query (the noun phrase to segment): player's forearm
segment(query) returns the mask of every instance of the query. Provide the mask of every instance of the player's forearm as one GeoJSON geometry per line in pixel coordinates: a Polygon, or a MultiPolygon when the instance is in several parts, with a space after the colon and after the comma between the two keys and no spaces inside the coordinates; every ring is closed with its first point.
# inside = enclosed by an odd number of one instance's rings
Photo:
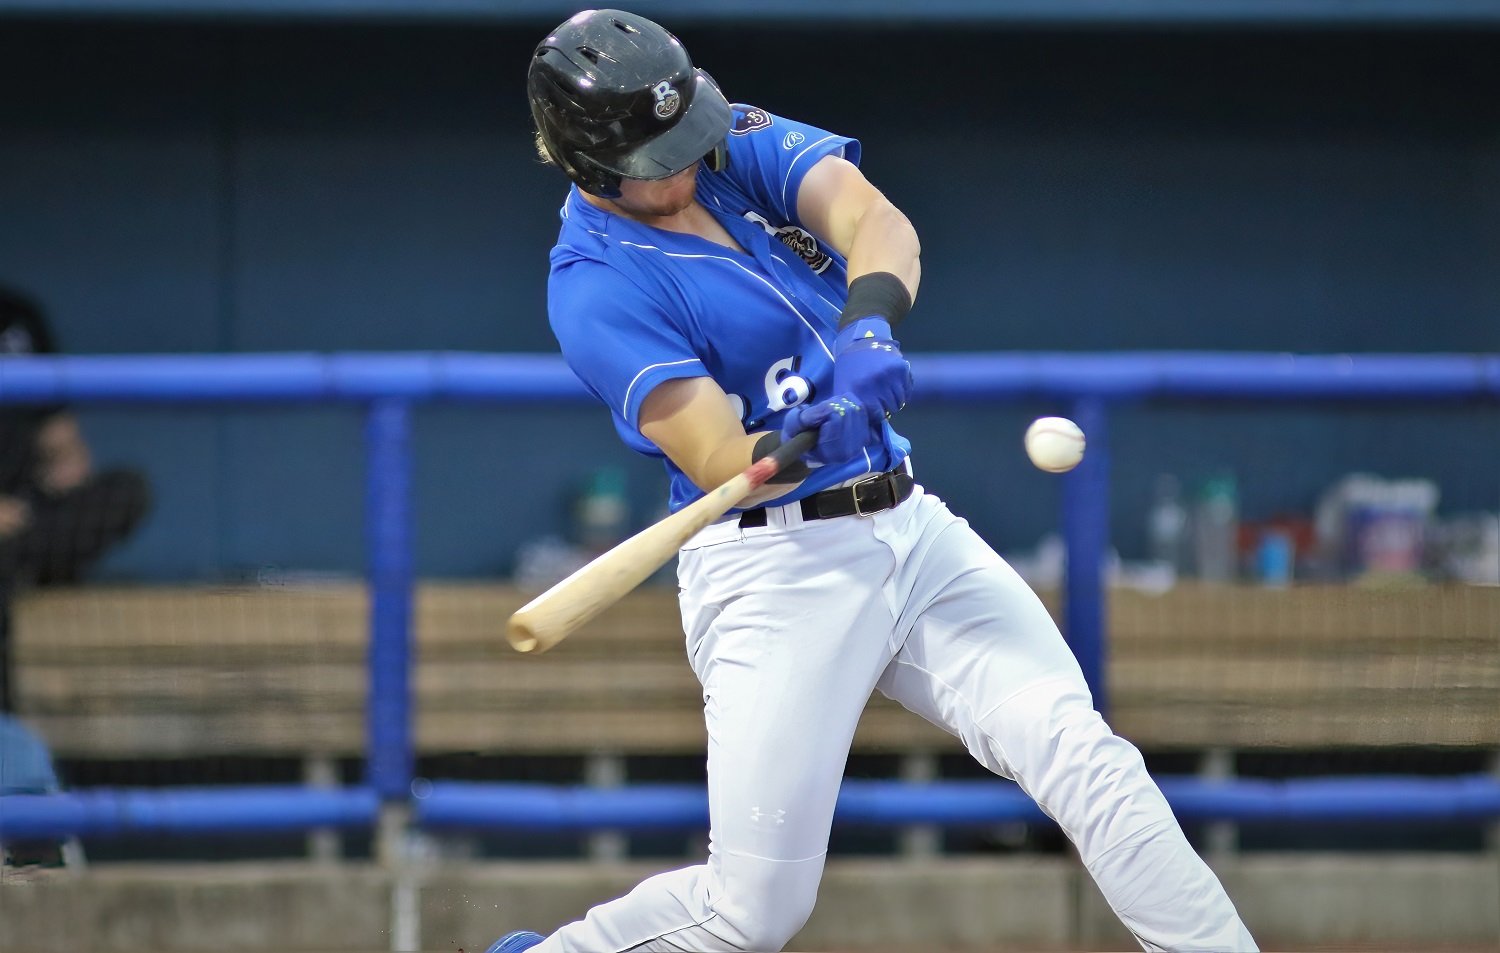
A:
{"type": "MultiPolygon", "coordinates": [[[[734,438],[721,444],[702,461],[696,472],[688,474],[704,492],[712,490],[741,472],[753,462],[767,455],[780,444],[780,436],[771,432],[759,432],[734,438]]],[[[741,504],[741,508],[752,507],[790,492],[804,479],[808,471],[805,464],[796,463],[785,469],[764,486],[753,493],[741,504]]]]}
{"type": "Polygon", "coordinates": [[[855,227],[847,261],[847,275],[849,283],[864,275],[885,272],[895,275],[902,281],[914,302],[920,281],[920,242],[913,226],[903,213],[887,200],[881,199],[872,204],[859,219],[855,227]]]}

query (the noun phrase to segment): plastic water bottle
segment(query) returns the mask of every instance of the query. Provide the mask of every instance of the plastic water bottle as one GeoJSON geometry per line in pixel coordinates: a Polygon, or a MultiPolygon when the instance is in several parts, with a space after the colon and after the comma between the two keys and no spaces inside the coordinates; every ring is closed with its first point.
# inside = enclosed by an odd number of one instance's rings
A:
{"type": "Polygon", "coordinates": [[[1196,565],[1198,577],[1207,582],[1231,582],[1237,577],[1237,540],[1238,526],[1236,485],[1233,477],[1226,475],[1210,479],[1205,483],[1195,511],[1194,534],[1196,565]]]}
{"type": "Polygon", "coordinates": [[[1260,582],[1267,587],[1284,588],[1290,585],[1294,577],[1295,549],[1291,534],[1287,530],[1271,528],[1262,533],[1256,552],[1256,566],[1260,582]]]}
{"type": "Polygon", "coordinates": [[[624,471],[614,467],[605,467],[594,472],[576,502],[574,512],[574,533],[577,540],[586,550],[601,552],[616,544],[627,535],[629,512],[624,471]]]}
{"type": "Polygon", "coordinates": [[[1169,474],[1162,474],[1157,477],[1153,503],[1148,515],[1148,533],[1149,555],[1153,562],[1170,567],[1175,576],[1183,576],[1188,569],[1187,556],[1188,512],[1181,499],[1180,484],[1177,478],[1169,474]]]}

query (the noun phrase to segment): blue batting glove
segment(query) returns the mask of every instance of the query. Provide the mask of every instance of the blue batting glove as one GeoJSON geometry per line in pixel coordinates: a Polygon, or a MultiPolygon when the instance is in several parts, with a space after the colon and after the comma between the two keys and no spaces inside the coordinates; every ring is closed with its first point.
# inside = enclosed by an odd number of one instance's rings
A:
{"type": "Polygon", "coordinates": [[[790,409],[783,419],[780,434],[783,443],[788,442],[799,433],[810,430],[817,430],[817,442],[802,458],[812,465],[819,466],[843,463],[858,456],[866,446],[874,442],[875,434],[867,411],[847,393],[818,403],[798,405],[790,409]]]}
{"type": "Polygon", "coordinates": [[[868,317],[854,321],[841,330],[836,338],[833,388],[836,393],[848,394],[867,409],[872,421],[877,421],[904,408],[910,396],[913,384],[910,366],[893,337],[890,325],[882,318],[868,317]]]}

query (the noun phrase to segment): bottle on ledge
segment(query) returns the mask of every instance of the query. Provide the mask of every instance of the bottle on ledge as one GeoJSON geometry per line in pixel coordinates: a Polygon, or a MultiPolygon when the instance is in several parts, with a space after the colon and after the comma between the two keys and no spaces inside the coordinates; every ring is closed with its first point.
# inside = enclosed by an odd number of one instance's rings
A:
{"type": "Polygon", "coordinates": [[[1153,502],[1148,518],[1149,557],[1156,565],[1170,567],[1174,579],[1184,577],[1189,570],[1188,549],[1189,520],[1187,510],[1181,498],[1180,482],[1174,475],[1162,474],[1157,477],[1153,502]]]}
{"type": "Polygon", "coordinates": [[[1232,475],[1221,475],[1205,482],[1194,513],[1194,538],[1196,571],[1199,578],[1208,582],[1224,583],[1235,581],[1238,569],[1237,546],[1238,522],[1236,483],[1232,475]]]}

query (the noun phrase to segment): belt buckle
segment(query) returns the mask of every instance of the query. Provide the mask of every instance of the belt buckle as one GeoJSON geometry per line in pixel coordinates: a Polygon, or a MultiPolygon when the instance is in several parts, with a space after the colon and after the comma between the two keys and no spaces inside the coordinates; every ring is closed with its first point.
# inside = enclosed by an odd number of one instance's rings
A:
{"type": "Polygon", "coordinates": [[[855,515],[863,518],[870,517],[883,510],[877,509],[866,512],[862,509],[859,491],[861,487],[884,479],[888,474],[881,473],[872,475],[855,483],[850,486],[853,496],[855,515]]]}

